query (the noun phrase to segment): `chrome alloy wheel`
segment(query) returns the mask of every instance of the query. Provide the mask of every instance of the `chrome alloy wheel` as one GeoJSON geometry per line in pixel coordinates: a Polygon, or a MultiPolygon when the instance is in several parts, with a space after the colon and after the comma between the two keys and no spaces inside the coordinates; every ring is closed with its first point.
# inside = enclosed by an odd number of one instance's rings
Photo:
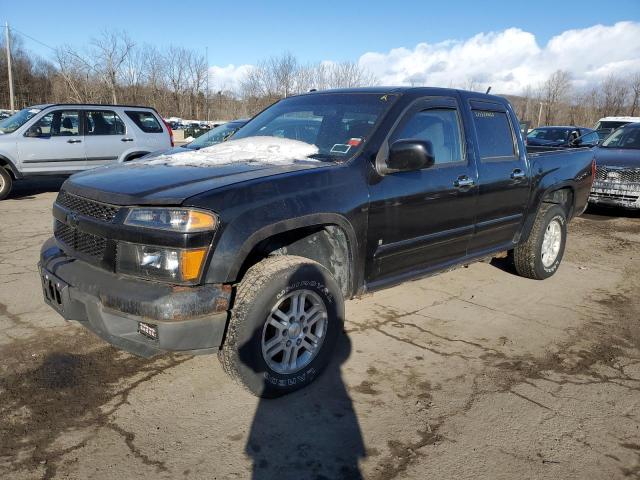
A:
{"type": "Polygon", "coordinates": [[[280,299],[272,310],[263,327],[261,346],[263,358],[271,369],[280,374],[293,374],[306,366],[314,359],[321,349],[327,330],[327,312],[324,302],[315,292],[305,289],[292,292],[280,299]]]}
{"type": "Polygon", "coordinates": [[[557,219],[553,219],[547,226],[543,239],[541,251],[542,256],[541,258],[543,266],[549,268],[556,260],[560,249],[562,238],[562,228],[560,223],[557,219]]]}

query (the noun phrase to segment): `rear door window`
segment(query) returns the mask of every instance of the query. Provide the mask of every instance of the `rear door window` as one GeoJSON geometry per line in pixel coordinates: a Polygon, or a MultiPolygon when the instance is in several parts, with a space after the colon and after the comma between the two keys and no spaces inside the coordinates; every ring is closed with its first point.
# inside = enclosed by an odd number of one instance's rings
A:
{"type": "Polygon", "coordinates": [[[506,113],[502,112],[485,110],[473,110],[473,116],[481,160],[512,160],[516,155],[513,132],[508,118],[506,113]]]}
{"type": "Polygon", "coordinates": [[[145,111],[125,111],[126,115],[145,133],[162,133],[163,131],[162,127],[156,118],[151,112],[145,111]]]}
{"type": "Polygon", "coordinates": [[[97,111],[85,111],[85,135],[121,135],[125,134],[125,125],[118,115],[112,111],[101,110],[97,111]]]}

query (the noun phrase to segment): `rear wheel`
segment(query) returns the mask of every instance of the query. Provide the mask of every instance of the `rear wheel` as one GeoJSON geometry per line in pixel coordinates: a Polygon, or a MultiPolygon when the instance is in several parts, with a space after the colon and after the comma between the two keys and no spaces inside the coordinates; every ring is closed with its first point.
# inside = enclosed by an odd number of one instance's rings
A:
{"type": "Polygon", "coordinates": [[[517,273],[524,277],[535,279],[544,279],[550,277],[557,271],[562,259],[565,247],[567,233],[566,226],[566,213],[558,204],[543,204],[536,217],[531,233],[526,241],[516,246],[513,255],[514,263],[517,273]]]}
{"type": "Polygon", "coordinates": [[[13,180],[10,173],[4,168],[0,165],[0,200],[5,199],[10,193],[12,188],[13,180]]]}
{"type": "Polygon", "coordinates": [[[339,333],[342,329],[344,310],[343,300],[339,286],[328,270],[316,262],[302,257],[290,256],[274,256],[262,261],[250,268],[237,288],[226,339],[219,356],[224,369],[232,378],[258,396],[267,397],[277,397],[297,390],[311,383],[329,362],[339,333]]]}

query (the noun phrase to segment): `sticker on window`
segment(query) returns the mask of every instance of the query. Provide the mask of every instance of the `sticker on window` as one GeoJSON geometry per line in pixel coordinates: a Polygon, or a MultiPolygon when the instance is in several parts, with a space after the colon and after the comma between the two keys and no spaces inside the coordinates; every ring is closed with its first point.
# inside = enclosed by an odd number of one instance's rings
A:
{"type": "Polygon", "coordinates": [[[334,145],[329,152],[334,153],[346,154],[351,149],[351,145],[345,144],[334,144],[334,145]]]}
{"type": "Polygon", "coordinates": [[[350,138],[350,140],[346,143],[350,146],[356,147],[362,142],[362,138],[350,138]]]}

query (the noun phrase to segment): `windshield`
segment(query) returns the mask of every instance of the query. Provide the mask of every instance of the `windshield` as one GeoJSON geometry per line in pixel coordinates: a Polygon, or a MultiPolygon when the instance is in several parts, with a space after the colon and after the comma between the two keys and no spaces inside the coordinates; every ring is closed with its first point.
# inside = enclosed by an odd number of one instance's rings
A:
{"type": "Polygon", "coordinates": [[[566,141],[568,134],[570,130],[566,129],[554,128],[537,128],[530,132],[526,137],[532,139],[532,138],[551,141],[566,141]]]}
{"type": "Polygon", "coordinates": [[[2,120],[0,120],[0,132],[5,133],[12,133],[26,123],[28,120],[41,111],[41,109],[35,108],[27,108],[17,112],[9,117],[2,120]]]}
{"type": "Polygon", "coordinates": [[[602,144],[603,147],[608,148],[636,149],[640,149],[640,125],[635,126],[620,128],[610,135],[602,144]]]}
{"type": "Polygon", "coordinates": [[[217,144],[222,142],[235,133],[238,129],[244,125],[244,122],[230,122],[214,128],[200,136],[185,146],[187,148],[197,150],[217,144]]]}
{"type": "Polygon", "coordinates": [[[595,130],[606,129],[614,130],[620,127],[628,124],[632,122],[626,121],[599,121],[596,125],[596,126],[595,130]]]}
{"type": "Polygon", "coordinates": [[[298,140],[318,147],[319,153],[311,157],[321,160],[334,161],[344,160],[354,155],[371,134],[377,122],[396,99],[396,95],[364,93],[319,93],[287,98],[273,105],[258,115],[234,135],[234,140],[256,136],[270,136],[298,140]]]}

